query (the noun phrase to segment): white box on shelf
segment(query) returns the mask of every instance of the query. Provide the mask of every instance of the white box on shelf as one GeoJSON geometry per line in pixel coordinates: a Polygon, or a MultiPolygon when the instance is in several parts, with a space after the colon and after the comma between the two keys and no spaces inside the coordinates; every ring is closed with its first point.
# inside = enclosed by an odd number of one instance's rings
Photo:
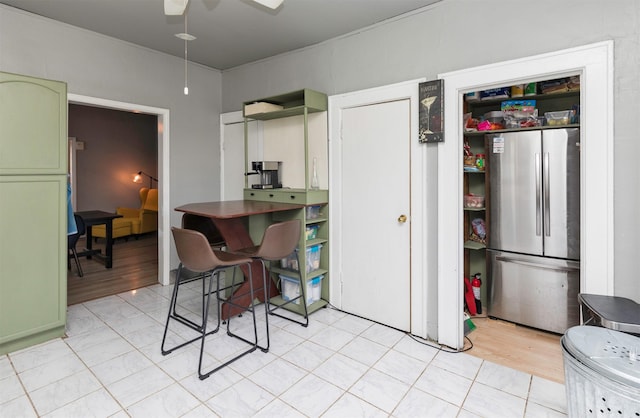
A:
{"type": "Polygon", "coordinates": [[[251,104],[245,105],[244,114],[248,116],[256,114],[272,112],[282,110],[283,106],[265,102],[256,102],[251,104]]]}

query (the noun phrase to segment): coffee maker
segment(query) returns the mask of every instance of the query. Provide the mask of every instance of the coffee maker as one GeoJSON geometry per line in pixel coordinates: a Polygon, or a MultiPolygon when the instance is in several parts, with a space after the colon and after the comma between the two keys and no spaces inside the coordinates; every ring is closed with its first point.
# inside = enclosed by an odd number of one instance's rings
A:
{"type": "Polygon", "coordinates": [[[252,161],[252,170],[254,171],[246,175],[260,175],[260,184],[252,184],[252,189],[269,189],[282,188],[281,179],[281,175],[282,161],[252,161]]]}

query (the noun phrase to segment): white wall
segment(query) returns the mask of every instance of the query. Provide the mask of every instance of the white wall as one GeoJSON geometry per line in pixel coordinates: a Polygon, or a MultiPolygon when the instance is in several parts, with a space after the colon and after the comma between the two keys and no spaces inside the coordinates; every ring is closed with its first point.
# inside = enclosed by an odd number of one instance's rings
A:
{"type": "MultiPolygon", "coordinates": [[[[305,49],[222,72],[193,64],[189,66],[190,96],[182,96],[183,63],[180,59],[0,5],[0,70],[33,76],[67,81],[69,93],[171,109],[171,189],[170,204],[172,208],[191,201],[217,199],[219,195],[219,112],[240,110],[242,102],[307,87],[331,94],[342,93],[422,77],[433,79],[440,73],[612,39],[615,43],[615,182],[615,294],[630,297],[640,302],[640,288],[637,284],[637,261],[640,257],[640,246],[636,245],[640,222],[636,208],[640,206],[639,173],[640,142],[638,138],[637,113],[640,106],[640,33],[640,3],[636,0],[618,0],[614,3],[600,0],[539,0],[534,3],[522,0],[445,0],[420,12],[305,49]]],[[[171,210],[171,225],[179,224],[179,215],[171,210]]],[[[437,147],[428,147],[433,160],[437,147]]],[[[178,264],[173,253],[170,265],[178,264]]]]}
{"type": "MultiPolygon", "coordinates": [[[[639,170],[636,156],[640,154],[640,142],[638,138],[637,111],[640,107],[639,37],[640,3],[635,0],[619,0],[614,3],[598,0],[540,0],[534,3],[518,0],[445,0],[417,13],[302,50],[281,55],[226,71],[222,73],[223,89],[222,102],[224,111],[239,110],[242,102],[307,87],[332,95],[422,77],[434,79],[441,73],[573,47],[610,39],[614,40],[615,84],[614,100],[615,112],[614,176],[615,216],[615,294],[629,297],[640,302],[640,288],[637,284],[637,261],[640,257],[636,236],[640,230],[640,218],[635,212],[640,203],[639,170]]],[[[426,190],[425,198],[436,205],[434,190],[426,190]]],[[[430,158],[434,158],[438,147],[429,147],[430,158]]],[[[437,225],[431,225],[429,230],[436,230],[437,225]]]]}
{"type": "MultiPolygon", "coordinates": [[[[184,63],[181,59],[4,6],[0,4],[0,71],[16,73],[68,82],[68,93],[166,109],[170,109],[170,212],[172,225],[180,225],[180,215],[172,209],[182,204],[195,201],[217,200],[220,196],[219,177],[219,116],[221,109],[221,75],[219,71],[194,64],[189,65],[189,96],[183,96],[184,63]]],[[[170,266],[175,267],[178,262],[172,245],[170,266]]]]}

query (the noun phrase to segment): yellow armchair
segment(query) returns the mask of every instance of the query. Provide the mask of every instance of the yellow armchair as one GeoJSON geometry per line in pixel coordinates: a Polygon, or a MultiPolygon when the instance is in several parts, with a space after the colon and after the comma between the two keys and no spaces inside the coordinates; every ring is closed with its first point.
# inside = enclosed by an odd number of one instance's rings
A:
{"type": "MultiPolygon", "coordinates": [[[[127,208],[121,207],[117,208],[116,213],[122,215],[122,218],[117,218],[113,220],[113,238],[124,237],[131,235],[136,235],[157,231],[158,219],[158,189],[141,188],[140,191],[141,208],[127,208]]],[[[104,225],[93,226],[92,235],[96,237],[106,238],[106,229],[104,225]]]]}

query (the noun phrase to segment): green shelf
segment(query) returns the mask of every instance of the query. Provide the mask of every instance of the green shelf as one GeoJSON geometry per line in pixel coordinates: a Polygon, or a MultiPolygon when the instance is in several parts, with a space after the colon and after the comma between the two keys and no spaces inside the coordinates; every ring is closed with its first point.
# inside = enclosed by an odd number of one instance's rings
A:
{"type": "MultiPolygon", "coordinates": [[[[539,126],[524,128],[507,129],[482,131],[465,132],[464,135],[471,137],[478,137],[483,136],[489,134],[496,134],[514,132],[530,131],[554,129],[579,128],[581,124],[570,124],[566,125],[544,126],[539,126]]],[[[464,171],[467,172],[473,172],[471,171],[464,171]]]]}
{"type": "MultiPolygon", "coordinates": [[[[310,314],[328,305],[328,301],[321,299],[307,306],[307,310],[309,314],[310,314]]],[[[303,312],[303,308],[300,304],[290,303],[280,307],[283,309],[300,314],[304,313],[303,312]]],[[[280,305],[286,302],[281,296],[275,296],[270,298],[270,302],[276,305],[280,305]]]]}
{"type": "Polygon", "coordinates": [[[566,98],[580,98],[580,91],[578,90],[576,91],[570,91],[566,92],[556,93],[539,94],[519,97],[507,98],[493,98],[467,102],[469,108],[479,107],[483,107],[489,105],[494,105],[500,103],[504,101],[515,100],[535,100],[537,101],[554,100],[566,98]]]}
{"type": "Polygon", "coordinates": [[[327,111],[328,107],[328,101],[327,96],[323,93],[308,89],[304,89],[298,91],[246,102],[243,103],[243,114],[246,106],[257,102],[264,102],[282,106],[282,110],[253,114],[243,116],[249,119],[262,120],[270,120],[283,118],[293,116],[303,115],[305,112],[310,113],[314,113],[327,111]]]}
{"type": "Polygon", "coordinates": [[[475,241],[466,241],[464,244],[464,248],[466,249],[475,250],[479,250],[486,249],[486,245],[475,241]]]}
{"type": "Polygon", "coordinates": [[[312,239],[308,240],[305,241],[305,245],[306,247],[310,247],[319,244],[323,244],[329,241],[327,239],[317,238],[316,239],[312,239]]]}

